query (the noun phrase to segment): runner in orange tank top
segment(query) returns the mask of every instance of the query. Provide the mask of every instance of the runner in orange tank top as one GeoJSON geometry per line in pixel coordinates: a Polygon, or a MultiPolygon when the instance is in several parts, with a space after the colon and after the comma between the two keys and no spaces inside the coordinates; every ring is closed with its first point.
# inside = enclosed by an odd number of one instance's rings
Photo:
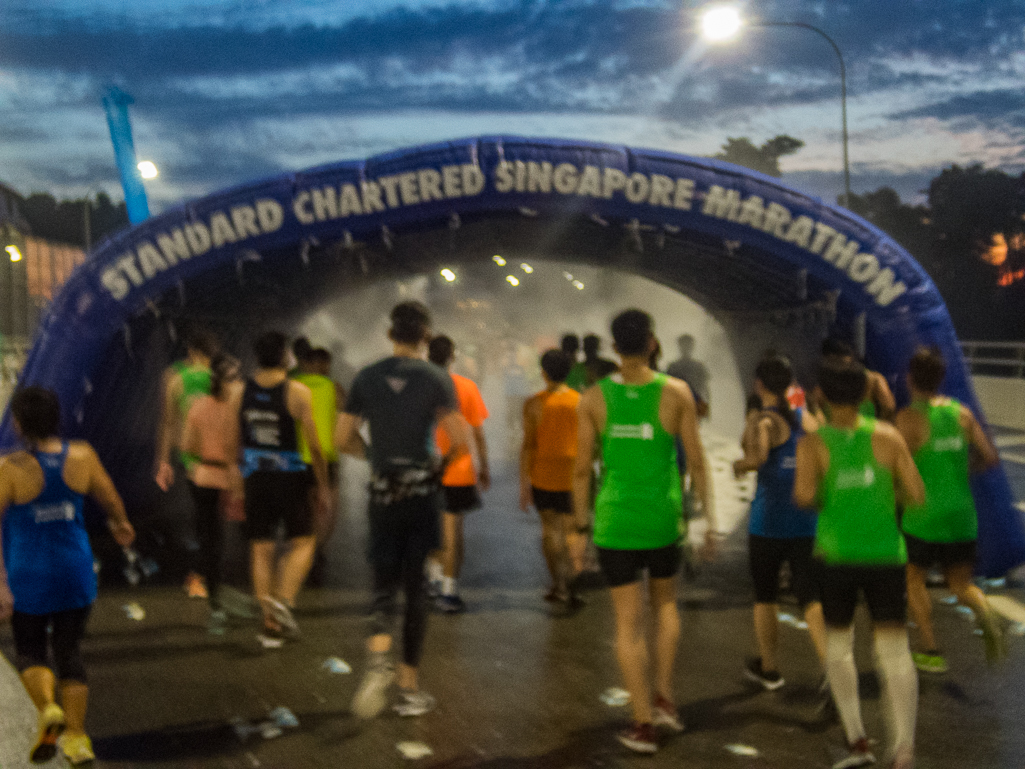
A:
{"type": "MultiPolygon", "coordinates": [[[[458,613],[465,610],[465,605],[458,592],[458,579],[464,559],[463,516],[479,508],[482,504],[479,490],[487,490],[491,484],[487,447],[483,430],[483,424],[489,413],[476,384],[469,378],[449,372],[454,384],[460,411],[471,429],[470,451],[462,453],[449,463],[442,478],[443,507],[442,518],[442,548],[431,556],[427,564],[427,575],[436,592],[436,607],[444,613],[458,613]]],[[[455,360],[455,345],[449,337],[438,334],[429,343],[429,361],[447,370],[455,360]]],[[[451,439],[442,427],[436,429],[437,449],[444,456],[451,450],[451,439]]]]}
{"type": "Polygon", "coordinates": [[[524,437],[521,451],[520,472],[520,507],[526,513],[532,504],[537,508],[542,522],[542,548],[551,577],[551,586],[544,599],[551,602],[567,602],[572,606],[579,601],[568,589],[569,578],[581,570],[581,564],[571,564],[568,542],[577,535],[572,514],[571,490],[577,451],[577,406],[581,395],[565,384],[573,362],[566,353],[552,348],[541,357],[541,366],[546,388],[529,399],[524,406],[524,437]]]}

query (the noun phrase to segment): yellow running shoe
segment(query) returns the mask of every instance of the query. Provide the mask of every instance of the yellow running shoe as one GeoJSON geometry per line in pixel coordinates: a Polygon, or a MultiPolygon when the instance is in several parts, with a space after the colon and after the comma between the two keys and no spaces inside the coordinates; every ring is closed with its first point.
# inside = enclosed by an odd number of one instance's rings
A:
{"type": "Polygon", "coordinates": [[[64,735],[60,741],[60,746],[63,753],[66,758],[74,767],[95,760],[95,756],[90,738],[85,733],[71,735],[64,735]]]}
{"type": "Polygon", "coordinates": [[[58,737],[63,733],[66,726],[64,712],[56,703],[50,703],[40,713],[38,719],[38,738],[30,753],[30,762],[35,763],[45,763],[51,760],[56,754],[58,737]]]}

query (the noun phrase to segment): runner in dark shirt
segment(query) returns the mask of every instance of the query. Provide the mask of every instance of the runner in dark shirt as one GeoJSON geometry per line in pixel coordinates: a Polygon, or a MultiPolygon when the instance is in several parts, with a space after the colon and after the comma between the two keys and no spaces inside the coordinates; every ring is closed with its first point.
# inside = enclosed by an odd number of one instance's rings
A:
{"type": "Polygon", "coordinates": [[[370,443],[367,453],[371,466],[369,517],[369,556],[374,575],[373,630],[367,644],[369,665],[352,705],[352,712],[360,718],[373,718],[386,706],[388,688],[397,674],[390,660],[393,621],[397,612],[396,597],[401,582],[405,596],[405,614],[403,626],[403,659],[398,671],[400,698],[394,709],[401,715],[418,716],[432,709],[435,699],[418,688],[418,671],[426,628],[427,605],[423,573],[426,556],[440,546],[439,496],[442,473],[447,462],[468,450],[468,433],[465,421],[459,413],[452,379],[445,370],[424,360],[431,324],[429,310],[418,302],[405,302],[392,309],[389,336],[394,345],[394,354],[362,370],[355,379],[336,430],[335,443],[343,451],[350,447],[362,423],[368,424],[370,443]],[[434,449],[434,428],[440,423],[452,440],[448,455],[439,459],[434,449]]]}

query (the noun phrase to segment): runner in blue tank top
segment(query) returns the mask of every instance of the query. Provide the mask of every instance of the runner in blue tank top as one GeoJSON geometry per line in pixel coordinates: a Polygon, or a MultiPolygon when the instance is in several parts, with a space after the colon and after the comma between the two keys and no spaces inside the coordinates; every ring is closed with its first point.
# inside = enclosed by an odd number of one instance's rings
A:
{"type": "Polygon", "coordinates": [[[733,463],[736,477],[752,470],[758,470],[757,492],[750,508],[749,541],[749,563],[755,589],[754,624],[759,657],[749,660],[744,675],[769,690],[779,689],[784,683],[777,664],[778,633],[777,600],[781,567],[789,562],[793,591],[804,614],[817,655],[824,666],[825,656],[825,625],[812,571],[812,550],[815,532],[816,516],[795,506],[792,496],[796,462],[795,457],[797,441],[806,433],[816,430],[819,424],[803,409],[791,410],[785,394],[794,379],[789,360],[779,356],[771,356],[761,360],[756,369],[755,387],[763,408],[747,429],[744,440],[745,456],[733,463]]]}
{"type": "Polygon", "coordinates": [[[2,534],[2,559],[0,563],[0,621],[11,618],[18,667],[23,682],[38,710],[39,736],[29,756],[34,763],[48,762],[60,747],[72,765],[95,759],[84,725],[88,691],[79,646],[97,589],[91,549],[83,518],[84,495],[92,496],[106,512],[112,534],[120,546],[129,546],[135,537],[115,488],[92,448],[82,441],[66,442],[57,438],[60,419],[58,399],[51,391],[31,386],[14,394],[10,406],[16,429],[29,449],[0,459],[0,530],[2,534]],[[62,707],[56,704],[56,686],[59,681],[62,707]],[[53,666],[48,662],[52,650],[53,666]]]}

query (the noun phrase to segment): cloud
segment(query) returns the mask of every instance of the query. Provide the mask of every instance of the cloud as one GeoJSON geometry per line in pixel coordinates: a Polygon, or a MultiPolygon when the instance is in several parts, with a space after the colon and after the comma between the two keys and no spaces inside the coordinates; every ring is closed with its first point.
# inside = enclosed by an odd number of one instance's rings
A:
{"type": "Polygon", "coordinates": [[[947,121],[966,120],[973,124],[989,127],[1010,126],[1021,129],[1025,127],[1025,94],[1019,89],[1000,89],[996,90],[985,90],[956,96],[918,108],[892,113],[891,118],[898,120],[921,118],[934,118],[947,121]]]}

